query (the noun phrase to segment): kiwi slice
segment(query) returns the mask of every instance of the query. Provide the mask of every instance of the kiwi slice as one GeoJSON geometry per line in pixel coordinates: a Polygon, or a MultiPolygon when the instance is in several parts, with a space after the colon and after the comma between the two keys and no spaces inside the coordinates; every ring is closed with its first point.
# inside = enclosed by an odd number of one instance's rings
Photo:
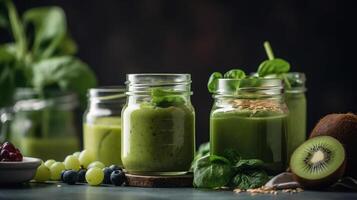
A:
{"type": "Polygon", "coordinates": [[[308,140],[301,145],[296,149],[292,155],[290,162],[290,168],[294,175],[294,179],[306,188],[321,188],[326,187],[336,182],[344,174],[345,166],[345,151],[343,145],[339,141],[334,138],[330,136],[320,136],[308,140]]]}

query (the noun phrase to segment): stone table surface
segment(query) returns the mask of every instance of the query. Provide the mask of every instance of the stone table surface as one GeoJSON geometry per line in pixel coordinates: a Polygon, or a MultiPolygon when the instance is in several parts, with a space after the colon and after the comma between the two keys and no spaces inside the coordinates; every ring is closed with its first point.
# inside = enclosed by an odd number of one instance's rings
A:
{"type": "Polygon", "coordinates": [[[330,199],[353,200],[357,200],[357,193],[345,192],[328,192],[306,191],[294,194],[280,193],[277,195],[263,195],[259,194],[254,196],[244,193],[237,194],[231,191],[217,191],[187,188],[149,188],[127,187],[119,187],[107,186],[93,187],[86,185],[69,185],[62,183],[53,183],[41,184],[29,183],[31,184],[14,187],[8,187],[0,186],[0,200],[11,200],[15,199],[22,200],[30,199],[37,200],[65,200],[70,199],[99,200],[159,200],[163,199],[182,200],[219,200],[223,199],[232,200],[248,200],[252,199],[257,200],[263,199],[292,200],[325,200],[330,199]]]}

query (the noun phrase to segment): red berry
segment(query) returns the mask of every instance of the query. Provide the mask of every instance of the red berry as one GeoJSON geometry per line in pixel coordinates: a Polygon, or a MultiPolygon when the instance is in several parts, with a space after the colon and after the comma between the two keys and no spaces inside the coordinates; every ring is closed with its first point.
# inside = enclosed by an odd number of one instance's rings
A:
{"type": "Polygon", "coordinates": [[[10,156],[9,158],[10,155],[8,154],[10,154],[8,150],[4,149],[2,149],[0,153],[1,160],[2,160],[6,161],[9,160],[10,156]]]}
{"type": "Polygon", "coordinates": [[[2,149],[8,150],[10,152],[15,152],[16,150],[16,149],[13,144],[10,143],[10,142],[6,142],[2,145],[2,149]]]}

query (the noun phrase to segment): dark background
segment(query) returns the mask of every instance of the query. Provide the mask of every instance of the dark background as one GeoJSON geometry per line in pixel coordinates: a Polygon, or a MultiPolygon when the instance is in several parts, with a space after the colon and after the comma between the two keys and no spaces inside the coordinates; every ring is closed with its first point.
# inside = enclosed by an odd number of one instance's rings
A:
{"type": "MultiPolygon", "coordinates": [[[[213,71],[225,72],[232,68],[241,68],[248,72],[254,71],[262,60],[266,58],[262,43],[266,40],[270,41],[277,56],[288,60],[292,65],[292,71],[306,72],[308,93],[308,131],[325,114],[333,112],[356,112],[357,96],[355,90],[355,71],[353,51],[349,51],[348,31],[344,27],[346,13],[342,9],[342,1],[332,0],[287,0],[244,1],[204,0],[200,1],[186,0],[169,1],[165,0],[126,1],[120,0],[56,0],[15,0],[20,11],[33,7],[48,5],[60,5],[67,14],[69,28],[79,47],[79,57],[89,64],[97,75],[100,85],[116,85],[123,84],[127,73],[159,72],[188,73],[192,74],[192,89],[194,93],[192,100],[196,110],[197,124],[197,139],[199,143],[207,141],[209,136],[208,123],[212,99],[206,88],[207,79],[213,71]]],[[[8,37],[4,31],[0,31],[0,43],[8,37]]]]}

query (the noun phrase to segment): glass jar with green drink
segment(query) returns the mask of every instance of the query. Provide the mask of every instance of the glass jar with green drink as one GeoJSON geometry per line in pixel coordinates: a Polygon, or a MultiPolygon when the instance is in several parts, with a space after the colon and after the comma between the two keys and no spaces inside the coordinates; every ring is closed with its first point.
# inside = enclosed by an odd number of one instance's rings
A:
{"type": "Polygon", "coordinates": [[[284,101],[283,94],[283,87],[281,79],[253,78],[233,79],[221,78],[217,82],[217,89],[214,93],[214,103],[210,117],[210,138],[211,154],[216,155],[224,156],[225,152],[231,150],[235,150],[240,154],[243,159],[260,159],[264,162],[268,171],[273,174],[284,170],[286,159],[286,152],[285,137],[287,133],[287,122],[288,110],[284,101]]]}
{"type": "Polygon", "coordinates": [[[285,100],[289,110],[288,123],[288,133],[286,139],[287,146],[287,150],[288,162],[291,155],[297,147],[305,141],[306,137],[307,108],[306,97],[305,95],[306,91],[305,83],[306,79],[305,74],[296,72],[287,73],[287,77],[290,84],[290,88],[285,86],[285,100]]]}
{"type": "Polygon", "coordinates": [[[9,108],[7,113],[3,113],[2,116],[7,116],[6,118],[7,130],[3,130],[4,134],[8,133],[7,138],[20,149],[24,156],[38,157],[44,160],[50,159],[63,160],[65,156],[79,150],[79,138],[76,131],[75,122],[75,109],[78,104],[77,97],[72,93],[64,92],[57,90],[47,90],[42,93],[39,93],[30,88],[18,88],[15,93],[15,104],[10,108],[9,108]]]}
{"type": "Polygon", "coordinates": [[[127,96],[127,103],[122,112],[123,131],[122,136],[122,159],[124,167],[129,173],[149,175],[176,175],[186,173],[189,169],[195,153],[195,115],[193,106],[191,104],[190,97],[192,93],[190,87],[191,79],[189,74],[128,74],[126,83],[128,89],[127,96]]]}
{"type": "Polygon", "coordinates": [[[100,88],[93,88],[88,91],[88,107],[84,114],[83,121],[83,135],[84,149],[88,152],[91,157],[91,160],[96,160],[100,161],[107,166],[114,164],[120,166],[122,165],[121,158],[121,112],[126,100],[125,87],[104,87],[100,88]]]}

